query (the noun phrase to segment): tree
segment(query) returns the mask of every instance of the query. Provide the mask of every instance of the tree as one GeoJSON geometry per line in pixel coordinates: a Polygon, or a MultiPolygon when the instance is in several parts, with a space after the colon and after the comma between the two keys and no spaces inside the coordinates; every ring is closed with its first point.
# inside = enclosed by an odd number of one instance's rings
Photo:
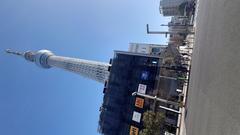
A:
{"type": "Polygon", "coordinates": [[[148,111],[143,114],[143,121],[144,129],[140,131],[139,135],[160,135],[163,131],[163,129],[165,118],[164,114],[160,112],[159,112],[148,111]]]}

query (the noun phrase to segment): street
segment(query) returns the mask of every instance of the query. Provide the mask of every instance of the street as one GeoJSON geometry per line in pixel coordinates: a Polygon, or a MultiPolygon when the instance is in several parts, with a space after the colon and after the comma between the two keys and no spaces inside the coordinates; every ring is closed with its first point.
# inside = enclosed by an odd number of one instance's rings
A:
{"type": "Polygon", "coordinates": [[[192,65],[186,111],[187,109],[186,118],[186,135],[240,135],[240,55],[240,0],[199,0],[198,13],[196,21],[196,39],[192,59],[192,65]]]}

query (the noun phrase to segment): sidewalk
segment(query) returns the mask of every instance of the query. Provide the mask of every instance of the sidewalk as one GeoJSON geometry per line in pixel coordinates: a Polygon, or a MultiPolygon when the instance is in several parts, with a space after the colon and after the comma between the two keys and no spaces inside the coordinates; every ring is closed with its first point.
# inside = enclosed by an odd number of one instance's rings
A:
{"type": "MultiPolygon", "coordinates": [[[[185,106],[184,107],[180,109],[181,115],[179,115],[179,131],[175,134],[178,135],[186,135],[186,131],[185,118],[187,114],[187,106],[185,106]]],[[[186,74],[188,75],[187,76],[188,81],[185,86],[184,84],[183,91],[184,96],[183,103],[185,105],[186,105],[187,100],[187,96],[189,83],[190,74],[191,70],[191,59],[188,63],[189,66],[188,69],[190,72],[186,74]]],[[[186,39],[189,43],[188,49],[189,48],[193,48],[195,43],[195,35],[188,35],[186,39]]],[[[195,31],[196,25],[196,21],[198,10],[198,4],[199,4],[198,0],[196,1],[196,5],[195,14],[192,19],[193,27],[193,31],[195,31]]],[[[189,53],[192,54],[193,49],[189,49],[189,53]]]]}
{"type": "MultiPolygon", "coordinates": [[[[177,135],[186,135],[185,119],[186,112],[187,110],[186,111],[186,106],[185,106],[181,108],[180,109],[180,114],[178,120],[178,125],[179,129],[176,134],[177,135]]],[[[191,70],[191,59],[190,57],[190,62],[189,60],[187,64],[189,65],[188,67],[189,72],[190,70],[189,74],[188,72],[187,75],[186,79],[188,80],[184,85],[183,90],[184,99],[183,97],[183,104],[186,105],[187,97],[188,86],[190,74],[191,70]]],[[[193,40],[194,36],[193,35],[189,35],[187,38],[187,39],[189,42],[189,46],[187,47],[192,48],[193,48],[194,42],[193,43],[194,39],[193,40]]],[[[192,49],[189,49],[189,54],[192,54],[192,49]]]]}

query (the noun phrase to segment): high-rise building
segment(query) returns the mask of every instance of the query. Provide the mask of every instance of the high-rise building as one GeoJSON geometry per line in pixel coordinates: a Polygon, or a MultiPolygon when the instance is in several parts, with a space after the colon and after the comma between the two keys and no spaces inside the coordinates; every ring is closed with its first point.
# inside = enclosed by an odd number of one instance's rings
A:
{"type": "Polygon", "coordinates": [[[129,51],[130,52],[137,53],[141,53],[151,55],[158,55],[158,56],[162,54],[166,49],[167,45],[152,44],[140,43],[130,43],[129,48],[128,52],[129,51]]]}
{"type": "Polygon", "coordinates": [[[99,132],[105,135],[138,135],[139,130],[143,129],[143,125],[142,118],[144,111],[149,110],[150,104],[147,100],[142,97],[137,96],[137,97],[132,96],[133,92],[137,91],[142,93],[151,95],[155,89],[156,77],[159,72],[159,63],[161,63],[161,60],[159,56],[150,55],[141,53],[137,53],[120,51],[115,51],[114,57],[112,60],[109,81],[105,85],[103,91],[104,95],[102,107],[100,109],[101,113],[99,123],[99,132]]]}
{"type": "MultiPolygon", "coordinates": [[[[111,61],[111,67],[109,80],[105,83],[103,91],[104,95],[102,106],[100,107],[99,132],[105,135],[138,135],[139,131],[143,129],[143,115],[146,110],[152,110],[156,107],[153,102],[155,101],[139,96],[132,96],[132,92],[137,92],[148,95],[156,95],[159,91],[159,89],[165,89],[162,94],[164,99],[170,99],[177,95],[176,90],[176,82],[172,80],[159,80],[160,69],[162,62],[162,57],[155,55],[151,55],[142,53],[119,51],[115,51],[114,57],[111,61]],[[159,86],[160,81],[164,81],[169,86],[159,86]]],[[[167,116],[165,120],[166,124],[165,127],[168,127],[168,125],[174,125],[176,128],[177,122],[177,113],[166,112],[167,116]]],[[[174,132],[174,129],[171,131],[174,132]]]]}
{"type": "Polygon", "coordinates": [[[172,32],[181,33],[179,34],[170,34],[169,39],[169,44],[180,45],[182,45],[183,41],[185,40],[186,36],[189,32],[189,29],[188,22],[187,18],[184,18],[175,16],[173,17],[172,17],[170,22],[168,23],[168,27],[169,31],[174,31],[172,32]]]}
{"type": "Polygon", "coordinates": [[[24,58],[28,61],[33,62],[39,67],[47,69],[53,67],[57,67],[72,72],[77,73],[83,76],[99,82],[101,83],[105,83],[105,81],[107,81],[109,76],[109,72],[111,65],[107,63],[93,61],[80,59],[67,57],[58,56],[54,55],[51,51],[47,50],[42,50],[35,52],[31,51],[23,52],[15,52],[8,49],[6,52],[20,56],[24,58]]]}
{"type": "Polygon", "coordinates": [[[192,1],[190,0],[161,0],[160,3],[159,10],[162,15],[163,13],[163,16],[182,16],[183,14],[184,7],[182,7],[183,8],[182,10],[180,9],[181,7],[181,4],[187,3],[188,1],[192,1]]]}

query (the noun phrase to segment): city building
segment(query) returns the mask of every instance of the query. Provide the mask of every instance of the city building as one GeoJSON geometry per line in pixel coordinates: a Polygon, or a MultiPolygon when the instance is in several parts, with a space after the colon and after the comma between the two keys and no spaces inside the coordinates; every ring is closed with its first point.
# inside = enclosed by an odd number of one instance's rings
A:
{"type": "Polygon", "coordinates": [[[187,1],[192,1],[190,0],[160,0],[160,4],[159,8],[160,14],[163,14],[163,16],[182,16],[184,15],[185,5],[189,2],[187,1]]]}
{"type": "Polygon", "coordinates": [[[152,44],[140,43],[130,43],[129,46],[129,50],[127,51],[135,53],[140,53],[152,55],[156,55],[160,56],[162,52],[163,53],[166,49],[167,45],[152,44]]]}
{"type": "Polygon", "coordinates": [[[187,33],[188,27],[189,27],[188,24],[188,18],[184,18],[175,16],[173,17],[171,17],[171,21],[168,23],[169,31],[172,31],[180,33],[187,33]]]}
{"type": "Polygon", "coordinates": [[[161,64],[161,59],[157,56],[153,56],[146,54],[119,51],[115,51],[114,57],[111,63],[112,67],[111,67],[109,80],[106,83],[103,91],[104,95],[102,106],[100,109],[101,112],[99,122],[99,132],[105,135],[137,135],[139,131],[143,128],[142,116],[145,111],[150,109],[150,103],[143,99],[145,98],[132,96],[132,93],[136,91],[140,92],[140,93],[152,95],[154,90],[156,81],[156,77],[159,71],[159,61],[161,64]]]}
{"type": "Polygon", "coordinates": [[[169,39],[169,44],[172,44],[178,46],[183,44],[187,34],[189,33],[188,19],[186,18],[184,18],[175,16],[173,17],[172,17],[170,22],[169,22],[167,26],[168,26],[169,31],[177,33],[180,33],[178,34],[170,34],[169,39]]]}
{"type": "MultiPolygon", "coordinates": [[[[175,102],[178,100],[178,94],[176,93],[177,85],[176,81],[172,80],[161,79],[159,76],[162,69],[160,67],[162,63],[162,57],[158,55],[150,55],[147,53],[115,51],[114,56],[109,63],[105,63],[80,59],[53,55],[52,51],[47,50],[20,52],[8,50],[5,52],[20,56],[24,58],[28,61],[33,62],[38,66],[45,69],[55,67],[79,74],[83,76],[102,83],[104,84],[103,94],[104,92],[103,102],[100,108],[99,124],[98,131],[105,135],[138,135],[139,131],[143,129],[143,120],[142,122],[143,113],[148,110],[155,110],[156,106],[155,102],[149,99],[144,98],[140,96],[132,96],[132,92],[138,92],[143,94],[156,96],[160,93],[165,99],[169,99],[175,102]]],[[[178,114],[161,109],[157,109],[157,111],[163,111],[166,117],[165,121],[166,129],[172,133],[176,130],[177,120],[178,114]]],[[[162,48],[152,44],[152,48],[157,47],[159,53],[162,48]]],[[[165,103],[160,105],[172,108],[165,103]]]]}

